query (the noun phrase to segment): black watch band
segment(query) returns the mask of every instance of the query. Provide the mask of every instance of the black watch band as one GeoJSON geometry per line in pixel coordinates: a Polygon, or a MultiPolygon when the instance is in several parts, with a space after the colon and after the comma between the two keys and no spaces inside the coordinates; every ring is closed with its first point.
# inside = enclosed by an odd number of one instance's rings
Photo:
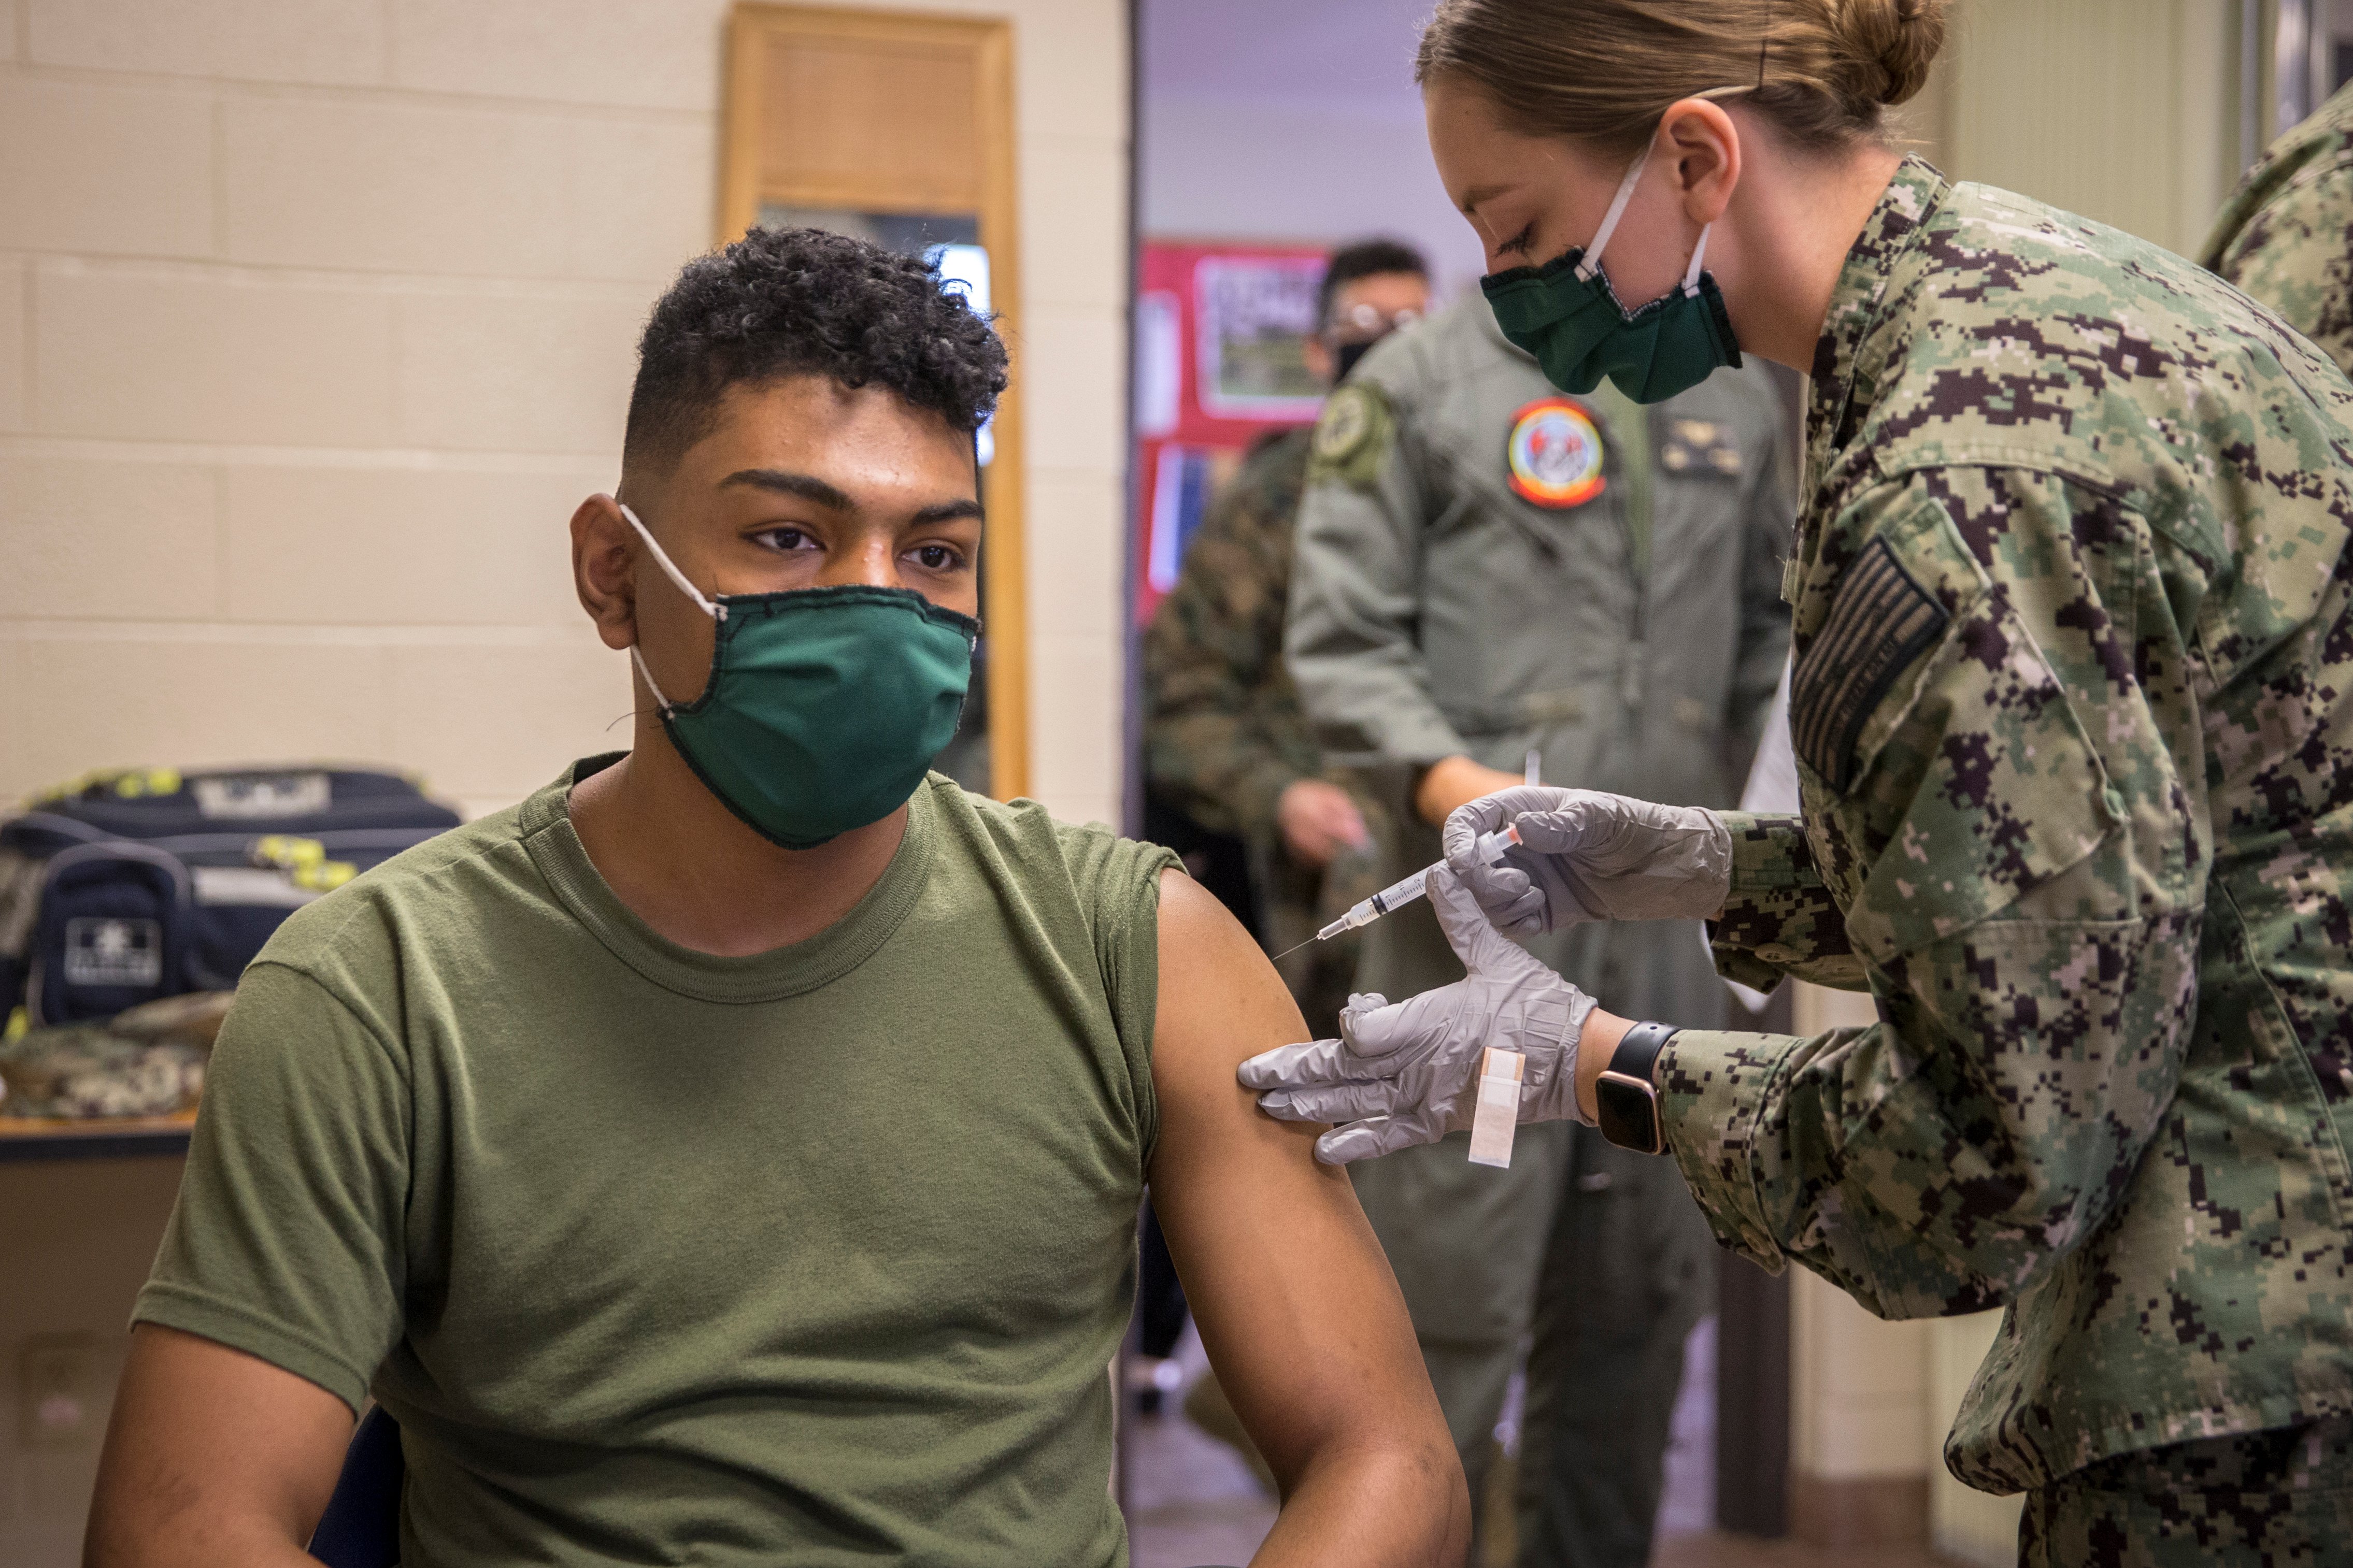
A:
{"type": "Polygon", "coordinates": [[[1653,1077],[1657,1056],[1677,1031],[1674,1026],[1651,1022],[1637,1023],[1624,1034],[1597,1086],[1598,1122],[1604,1136],[1613,1144],[1641,1153],[1662,1154],[1665,1147],[1653,1077]]]}

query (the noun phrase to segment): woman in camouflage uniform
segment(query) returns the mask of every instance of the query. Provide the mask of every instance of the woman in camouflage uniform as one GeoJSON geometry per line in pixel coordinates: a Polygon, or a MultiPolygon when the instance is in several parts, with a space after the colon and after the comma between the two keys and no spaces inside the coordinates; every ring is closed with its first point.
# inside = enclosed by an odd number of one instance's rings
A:
{"type": "Polygon", "coordinates": [[[1522,1120],[1574,1116],[1672,1153],[1722,1242],[1774,1268],[1794,1258],[1889,1318],[2008,1310],[1945,1449],[1949,1468],[1982,1489],[2027,1493],[2021,1557],[2047,1564],[2344,1562],[2353,1538],[2353,384],[2276,316],[2186,261],[2124,234],[1899,157],[1879,133],[1881,110],[1918,89],[1943,35],[1942,0],[1443,0],[1419,60],[1439,170],[1499,268],[1549,264],[1489,280],[1499,315],[1574,379],[1592,361],[1651,395],[1746,349],[1813,376],[1798,546],[1784,584],[1794,608],[1793,729],[1804,815],[1753,817],[1560,791],[1507,792],[1457,813],[1434,899],[1472,973],[1455,986],[1345,1020],[1346,1041],[1285,1048],[1243,1068],[1275,1115],[1342,1122],[1318,1152],[1347,1161],[1465,1125],[1481,1046],[1525,1050],[1522,1120]],[[1510,932],[1593,920],[1705,916],[1722,971],[1757,985],[1791,974],[1873,994],[1880,1022],[1804,1040],[1616,1018],[1493,934],[1480,910],[1510,932]],[[1606,331],[1568,326],[1609,229],[1606,331]],[[1500,869],[1477,865],[1472,837],[1513,818],[1526,847],[1500,869]]]}

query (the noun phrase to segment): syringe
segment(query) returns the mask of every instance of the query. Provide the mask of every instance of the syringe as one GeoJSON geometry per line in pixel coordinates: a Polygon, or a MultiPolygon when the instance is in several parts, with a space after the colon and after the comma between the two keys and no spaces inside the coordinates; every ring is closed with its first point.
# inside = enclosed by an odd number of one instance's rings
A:
{"type": "MultiPolygon", "coordinates": [[[[1320,942],[1369,925],[1381,917],[1426,896],[1428,877],[1444,865],[1442,861],[1417,872],[1358,902],[1342,917],[1321,930],[1314,940],[1320,942]]],[[[1506,851],[1520,843],[1516,824],[1508,824],[1501,830],[1482,836],[1477,842],[1476,851],[1482,863],[1492,866],[1501,862],[1506,851]]]]}

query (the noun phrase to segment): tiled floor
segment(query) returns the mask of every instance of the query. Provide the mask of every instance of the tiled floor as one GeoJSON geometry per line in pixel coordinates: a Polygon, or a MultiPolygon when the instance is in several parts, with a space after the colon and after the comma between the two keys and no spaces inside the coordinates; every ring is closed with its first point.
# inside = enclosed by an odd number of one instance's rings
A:
{"type": "MultiPolygon", "coordinates": [[[[1127,1432],[1128,1508],[1133,1568],[1194,1568],[1246,1564],[1275,1519],[1275,1503],[1233,1451],[1196,1428],[1178,1413],[1182,1391],[1169,1395],[1164,1415],[1132,1422],[1127,1432]]],[[[1714,1507],[1712,1407],[1707,1394],[1715,1375],[1712,1321],[1696,1332],[1687,1353],[1684,1394],[1676,1412],[1653,1568],[1951,1568],[1925,1546],[1872,1551],[1835,1551],[1725,1535],[1706,1530],[1714,1507]]],[[[1198,1339],[1188,1328],[1175,1358],[1189,1380],[1207,1366],[1198,1339]]]]}

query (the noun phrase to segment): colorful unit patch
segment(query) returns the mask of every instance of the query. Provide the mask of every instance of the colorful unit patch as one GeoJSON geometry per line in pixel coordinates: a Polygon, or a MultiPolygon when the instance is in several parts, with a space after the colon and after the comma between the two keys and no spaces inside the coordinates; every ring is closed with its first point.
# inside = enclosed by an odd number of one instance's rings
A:
{"type": "Polygon", "coordinates": [[[1553,396],[1529,403],[1516,413],[1506,446],[1511,488],[1525,500],[1546,508],[1564,509],[1581,506],[1605,490],[1603,442],[1593,418],[1582,404],[1569,397],[1553,396]]]}

